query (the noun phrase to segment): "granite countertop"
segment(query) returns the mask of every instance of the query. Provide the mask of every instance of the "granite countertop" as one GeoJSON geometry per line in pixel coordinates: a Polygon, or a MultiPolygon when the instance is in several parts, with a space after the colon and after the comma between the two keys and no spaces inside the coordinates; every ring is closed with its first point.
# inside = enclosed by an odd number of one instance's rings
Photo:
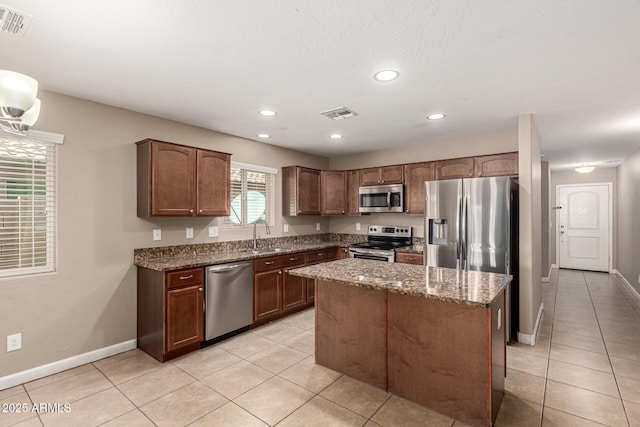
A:
{"type": "Polygon", "coordinates": [[[340,260],[289,270],[289,274],[315,279],[324,280],[352,286],[381,290],[416,296],[436,299],[461,304],[482,307],[488,307],[513,278],[507,275],[433,267],[348,258],[340,260]]]}
{"type": "Polygon", "coordinates": [[[408,253],[423,254],[424,252],[424,246],[415,244],[414,245],[408,246],[400,247],[396,249],[396,252],[408,253]]]}
{"type": "Polygon", "coordinates": [[[251,260],[255,258],[267,257],[304,251],[328,248],[341,246],[341,244],[336,242],[318,242],[314,243],[308,243],[289,245],[273,252],[263,252],[255,254],[250,250],[224,250],[199,254],[194,252],[150,258],[134,259],[134,265],[158,271],[167,271],[188,268],[192,268],[244,260],[251,260]]]}

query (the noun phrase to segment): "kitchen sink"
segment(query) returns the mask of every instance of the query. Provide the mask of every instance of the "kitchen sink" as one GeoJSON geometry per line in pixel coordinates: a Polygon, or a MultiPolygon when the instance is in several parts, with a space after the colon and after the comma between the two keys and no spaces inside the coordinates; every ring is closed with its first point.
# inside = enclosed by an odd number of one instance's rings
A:
{"type": "Polygon", "coordinates": [[[270,253],[279,252],[283,249],[279,248],[275,248],[271,247],[272,248],[265,248],[259,249],[253,250],[255,249],[249,249],[242,252],[249,252],[253,254],[259,254],[270,253]]]}

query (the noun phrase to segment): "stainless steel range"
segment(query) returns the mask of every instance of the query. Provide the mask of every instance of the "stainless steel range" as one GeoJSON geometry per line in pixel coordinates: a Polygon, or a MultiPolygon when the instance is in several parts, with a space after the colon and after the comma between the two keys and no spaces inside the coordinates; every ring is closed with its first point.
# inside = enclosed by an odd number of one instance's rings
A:
{"type": "Polygon", "coordinates": [[[412,245],[412,228],[408,226],[390,226],[370,225],[368,229],[368,242],[352,244],[349,247],[349,256],[353,258],[369,259],[390,262],[395,262],[395,249],[398,248],[412,245]]]}

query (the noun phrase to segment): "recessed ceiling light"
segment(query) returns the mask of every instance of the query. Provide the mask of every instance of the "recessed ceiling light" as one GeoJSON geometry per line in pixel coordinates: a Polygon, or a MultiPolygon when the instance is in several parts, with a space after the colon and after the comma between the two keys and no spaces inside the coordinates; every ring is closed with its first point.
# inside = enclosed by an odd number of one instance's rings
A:
{"type": "Polygon", "coordinates": [[[261,110],[260,109],[259,114],[266,117],[272,117],[278,114],[276,113],[278,112],[271,110],[261,110]]]}
{"type": "Polygon", "coordinates": [[[331,134],[330,137],[332,139],[338,140],[336,139],[342,139],[343,137],[343,135],[339,134],[331,134]]]}
{"type": "Polygon", "coordinates": [[[391,81],[395,79],[399,76],[399,72],[395,70],[382,70],[377,72],[376,72],[373,77],[374,79],[378,81],[383,82],[391,81]]]}
{"type": "Polygon", "coordinates": [[[574,170],[578,172],[584,174],[592,172],[595,168],[594,166],[588,166],[584,165],[582,166],[574,168],[576,169],[574,170]]]}
{"type": "Polygon", "coordinates": [[[438,120],[442,119],[446,117],[445,114],[439,113],[435,113],[427,116],[427,119],[432,120],[438,120]]]}
{"type": "Polygon", "coordinates": [[[270,135],[269,134],[259,133],[261,134],[257,134],[257,137],[265,139],[270,138],[270,135]]]}

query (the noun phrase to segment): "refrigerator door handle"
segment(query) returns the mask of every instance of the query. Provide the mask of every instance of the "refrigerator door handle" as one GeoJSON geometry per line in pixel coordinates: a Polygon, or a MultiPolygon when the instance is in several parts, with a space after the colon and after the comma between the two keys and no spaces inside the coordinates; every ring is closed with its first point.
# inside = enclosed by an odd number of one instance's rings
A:
{"type": "Polygon", "coordinates": [[[468,198],[466,192],[463,191],[462,204],[462,210],[461,231],[460,235],[461,247],[460,255],[461,263],[461,267],[464,271],[468,268],[467,251],[467,214],[468,214],[467,210],[468,198]]]}

